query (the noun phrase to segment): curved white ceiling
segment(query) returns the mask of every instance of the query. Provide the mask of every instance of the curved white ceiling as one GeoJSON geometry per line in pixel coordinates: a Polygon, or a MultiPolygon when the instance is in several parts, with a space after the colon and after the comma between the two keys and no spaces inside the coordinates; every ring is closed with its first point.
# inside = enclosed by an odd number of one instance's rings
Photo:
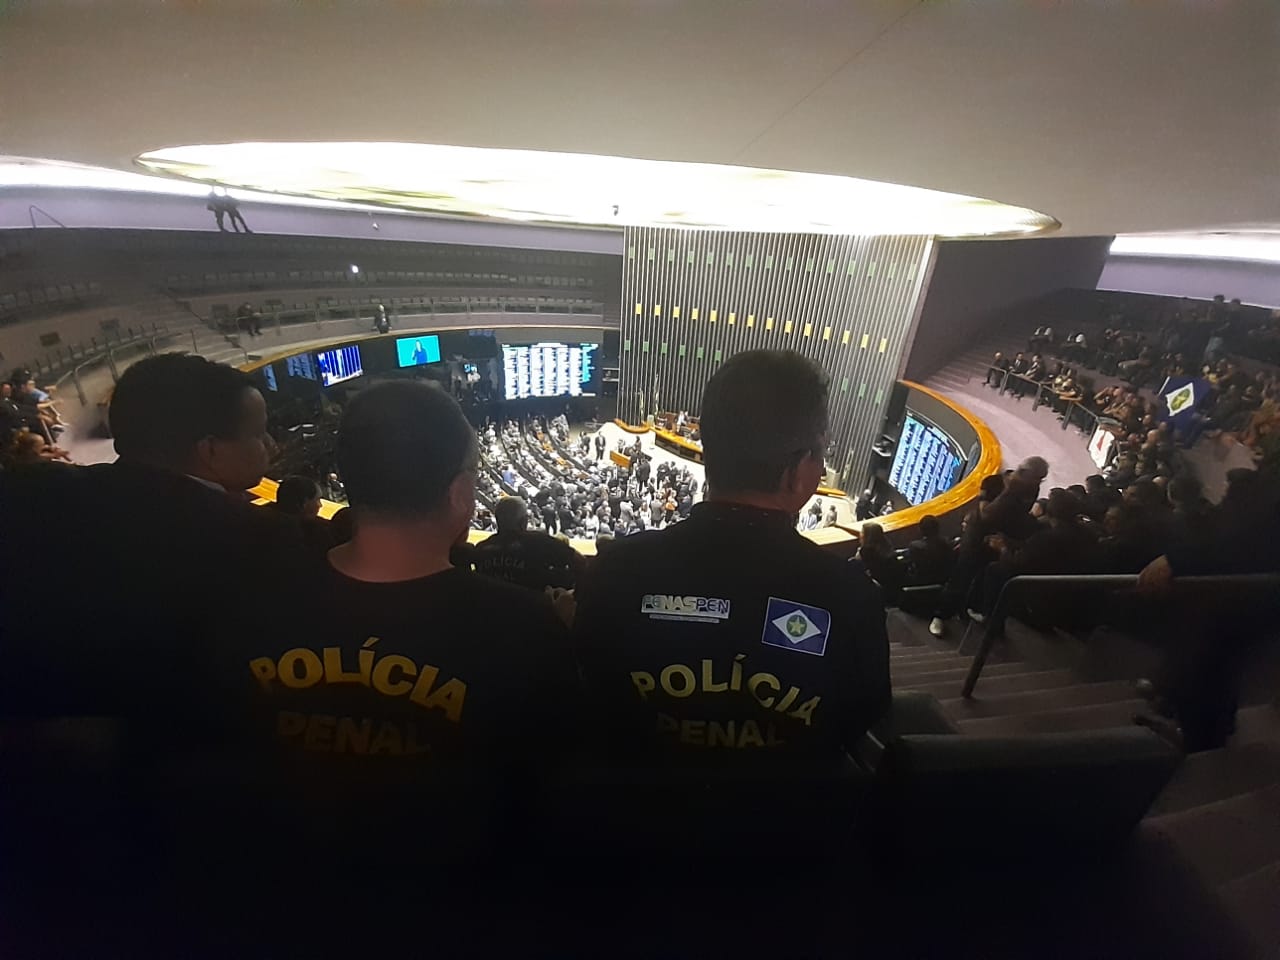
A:
{"type": "Polygon", "coordinates": [[[1051,231],[1059,225],[1052,218],[1027,209],[976,198],[847,177],[712,164],[698,164],[576,154],[401,143],[306,143],[195,144],[143,154],[138,163],[147,169],[211,183],[289,195],[392,206],[417,211],[457,216],[594,226],[680,226],[777,232],[934,235],[945,237],[1016,237],[1051,231]]]}
{"type": "Polygon", "coordinates": [[[1272,0],[701,0],[426,0],[420,3],[169,2],[130,0],[107,4],[44,0],[5,5],[0,16],[0,151],[128,169],[145,152],[175,145],[256,141],[398,141],[605,155],[814,172],[915,186],[1045,211],[1073,234],[1193,229],[1280,221],[1279,4],[1272,0]]]}

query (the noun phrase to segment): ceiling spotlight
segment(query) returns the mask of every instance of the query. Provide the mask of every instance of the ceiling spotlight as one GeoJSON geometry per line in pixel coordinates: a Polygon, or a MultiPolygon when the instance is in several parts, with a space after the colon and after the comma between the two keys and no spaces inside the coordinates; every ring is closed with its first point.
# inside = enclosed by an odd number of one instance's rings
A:
{"type": "Polygon", "coordinates": [[[359,265],[351,264],[349,268],[352,274],[357,274],[361,271],[358,266],[359,265]]]}

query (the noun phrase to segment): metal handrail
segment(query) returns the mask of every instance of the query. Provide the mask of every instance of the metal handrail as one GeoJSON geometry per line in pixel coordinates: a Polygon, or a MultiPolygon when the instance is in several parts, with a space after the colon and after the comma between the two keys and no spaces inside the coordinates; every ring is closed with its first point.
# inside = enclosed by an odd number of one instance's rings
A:
{"type": "Polygon", "coordinates": [[[42,208],[34,204],[29,204],[29,216],[33,230],[37,228],[35,220],[35,212],[39,212],[45,217],[62,228],[67,229],[66,224],[62,222],[42,208]]]}
{"type": "MultiPolygon", "coordinates": [[[[1002,589],[992,614],[987,618],[985,631],[961,690],[962,697],[970,698],[987,660],[995,644],[1004,634],[1004,628],[1015,600],[1024,600],[1027,593],[1041,592],[1045,594],[1063,592],[1075,588],[1116,588],[1135,587],[1138,581],[1137,574],[1088,574],[1084,575],[1022,575],[1010,579],[1002,589]]],[[[1263,587],[1273,592],[1280,589],[1280,574],[1274,573],[1256,574],[1196,576],[1175,579],[1171,590],[1184,597],[1188,591],[1227,586],[1263,587]]]]}
{"type": "Polygon", "coordinates": [[[115,350],[145,344],[151,354],[155,354],[157,340],[177,335],[169,332],[167,326],[153,323],[149,334],[145,329],[131,337],[114,342],[108,342],[89,351],[81,344],[81,360],[54,382],[60,387],[69,377],[75,386],[78,398],[82,406],[88,406],[88,399],[79,375],[86,367],[106,361],[111,371],[114,382],[119,380],[119,372],[115,359],[115,350]]]}

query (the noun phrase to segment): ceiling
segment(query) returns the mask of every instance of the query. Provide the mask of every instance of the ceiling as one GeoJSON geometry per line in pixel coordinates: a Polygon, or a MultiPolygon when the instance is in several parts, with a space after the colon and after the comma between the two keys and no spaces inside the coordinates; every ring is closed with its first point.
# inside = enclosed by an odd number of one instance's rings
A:
{"type": "Polygon", "coordinates": [[[288,3],[283,0],[113,0],[10,0],[0,3],[0,152],[132,169],[135,156],[160,147],[250,140],[399,141],[603,154],[841,174],[993,199],[1057,217],[1065,234],[1085,235],[1280,223],[1280,8],[1276,0],[538,0],[288,3]]]}

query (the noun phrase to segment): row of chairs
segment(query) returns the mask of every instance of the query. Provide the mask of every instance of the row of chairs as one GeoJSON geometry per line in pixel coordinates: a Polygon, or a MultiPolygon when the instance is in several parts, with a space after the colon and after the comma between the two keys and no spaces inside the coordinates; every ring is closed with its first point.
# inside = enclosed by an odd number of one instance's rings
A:
{"type": "Polygon", "coordinates": [[[277,286],[401,284],[420,285],[465,285],[546,287],[564,289],[592,289],[596,283],[591,277],[551,274],[518,274],[457,270],[439,271],[371,270],[354,273],[349,270],[296,270],[282,271],[264,270],[258,271],[208,273],[198,276],[183,274],[171,275],[166,278],[166,288],[176,295],[188,295],[232,289],[256,290],[277,286]]]}
{"type": "Polygon", "coordinates": [[[169,339],[176,335],[162,322],[120,328],[118,321],[110,321],[116,325],[105,328],[102,337],[91,337],[87,342],[59,345],[22,365],[28,367],[42,384],[54,383],[60,385],[69,378],[73,379],[81,405],[87,405],[88,400],[79,381],[79,374],[84,368],[104,362],[111,368],[113,379],[119,379],[115,364],[118,352],[138,349],[155,352],[160,341],[169,339]]]}
{"type": "MultiPolygon", "coordinates": [[[[257,305],[264,321],[285,325],[329,319],[372,317],[376,305],[380,303],[394,314],[542,313],[547,314],[567,314],[597,317],[604,316],[604,305],[594,299],[580,298],[487,296],[483,297],[379,297],[375,296],[343,297],[325,296],[314,300],[289,302],[267,298],[257,305]]],[[[230,333],[236,329],[236,307],[224,303],[211,306],[209,320],[219,330],[230,333]]]]}
{"type": "Polygon", "coordinates": [[[0,324],[9,324],[19,322],[30,315],[55,310],[73,309],[85,305],[102,296],[102,284],[96,281],[42,286],[31,285],[22,289],[0,293],[0,324]]]}

